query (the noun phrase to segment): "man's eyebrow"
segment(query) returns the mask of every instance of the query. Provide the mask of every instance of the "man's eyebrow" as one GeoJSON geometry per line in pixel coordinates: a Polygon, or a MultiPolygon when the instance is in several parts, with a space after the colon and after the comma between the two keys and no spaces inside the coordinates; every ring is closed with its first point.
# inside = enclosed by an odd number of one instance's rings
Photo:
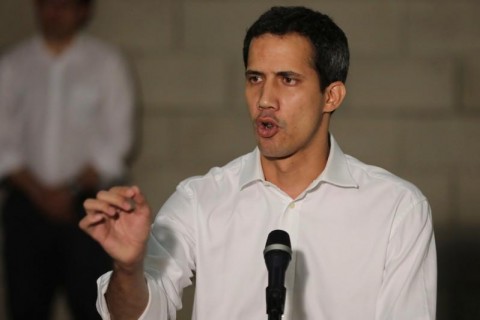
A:
{"type": "MultiPolygon", "coordinates": [[[[302,78],[303,76],[299,73],[292,71],[279,71],[275,73],[275,75],[283,77],[291,77],[302,78]]],[[[246,70],[245,72],[245,76],[250,76],[255,75],[253,76],[265,75],[262,72],[254,70],[246,70]]]]}
{"type": "Polygon", "coordinates": [[[292,71],[280,71],[276,73],[278,76],[291,78],[293,77],[298,78],[302,78],[303,76],[299,73],[292,71]]]}
{"type": "Polygon", "coordinates": [[[245,72],[245,76],[250,76],[254,75],[256,76],[260,75],[262,75],[264,74],[260,72],[255,70],[246,70],[245,72]]]}

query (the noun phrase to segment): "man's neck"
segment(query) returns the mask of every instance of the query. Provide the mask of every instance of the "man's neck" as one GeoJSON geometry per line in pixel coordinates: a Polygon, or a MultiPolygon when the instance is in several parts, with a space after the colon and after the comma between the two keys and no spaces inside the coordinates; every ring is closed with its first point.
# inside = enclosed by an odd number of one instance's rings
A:
{"type": "Polygon", "coordinates": [[[327,138],[321,143],[321,147],[303,152],[301,151],[289,157],[281,159],[271,159],[261,156],[261,163],[266,180],[274,184],[283,191],[289,195],[292,199],[296,199],[325,169],[329,153],[328,135],[327,138]]]}
{"type": "Polygon", "coordinates": [[[43,38],[45,45],[48,51],[54,56],[59,56],[67,50],[74,42],[76,36],[72,34],[72,36],[60,38],[57,38],[45,36],[43,38]]]}

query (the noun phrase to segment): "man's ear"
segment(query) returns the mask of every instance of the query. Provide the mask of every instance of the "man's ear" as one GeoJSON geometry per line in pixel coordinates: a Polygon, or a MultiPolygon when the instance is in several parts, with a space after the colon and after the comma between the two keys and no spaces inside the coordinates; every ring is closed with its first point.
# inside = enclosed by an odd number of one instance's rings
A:
{"type": "Polygon", "coordinates": [[[324,94],[324,100],[325,102],[323,110],[324,113],[331,113],[337,109],[343,101],[346,95],[346,88],[343,82],[337,81],[332,83],[325,89],[324,94]]]}

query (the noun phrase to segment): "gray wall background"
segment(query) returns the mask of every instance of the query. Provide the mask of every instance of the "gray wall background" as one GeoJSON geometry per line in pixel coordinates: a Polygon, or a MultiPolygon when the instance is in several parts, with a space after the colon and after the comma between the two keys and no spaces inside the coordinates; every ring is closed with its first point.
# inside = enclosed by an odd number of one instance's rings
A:
{"type": "MultiPolygon", "coordinates": [[[[241,56],[242,40],[247,27],[266,9],[273,5],[305,5],[329,14],[345,31],[349,39],[352,57],[347,100],[333,118],[332,131],[345,151],[366,162],[383,167],[415,183],[429,198],[433,211],[439,258],[439,302],[438,319],[480,319],[480,275],[480,205],[478,188],[480,183],[480,1],[476,0],[326,0],[322,1],[146,0],[98,0],[95,16],[87,31],[117,45],[124,51],[131,64],[138,82],[139,91],[137,144],[131,168],[132,181],[141,186],[155,209],[172,193],[177,183],[188,176],[202,174],[212,166],[220,165],[254,148],[254,143],[243,97],[243,66],[241,56]]],[[[11,44],[31,34],[35,27],[31,0],[1,0],[0,5],[0,53],[11,44]]],[[[192,290],[187,290],[185,309],[179,319],[188,319],[192,290]]],[[[58,319],[67,319],[60,302],[58,319]]],[[[0,303],[0,320],[3,309],[0,303]]]]}

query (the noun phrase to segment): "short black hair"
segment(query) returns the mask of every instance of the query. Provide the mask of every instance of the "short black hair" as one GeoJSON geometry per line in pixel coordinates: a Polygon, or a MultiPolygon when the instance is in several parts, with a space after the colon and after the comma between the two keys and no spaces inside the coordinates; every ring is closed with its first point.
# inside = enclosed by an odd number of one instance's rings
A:
{"type": "Polygon", "coordinates": [[[265,34],[284,35],[292,33],[297,33],[307,38],[313,46],[314,54],[313,59],[314,67],[319,77],[322,93],[332,82],[339,81],[345,83],[347,77],[349,65],[349,54],[348,41],[345,34],[333,21],[330,17],[322,13],[300,6],[283,7],[275,6],[264,13],[257,19],[247,31],[244,41],[243,50],[243,58],[245,67],[247,67],[249,50],[252,39],[265,34]]]}
{"type": "MultiPolygon", "coordinates": [[[[94,0],[75,0],[76,4],[84,6],[92,6],[94,4],[94,0]]],[[[40,0],[37,2],[41,3],[46,1],[45,0],[40,0]]]]}

